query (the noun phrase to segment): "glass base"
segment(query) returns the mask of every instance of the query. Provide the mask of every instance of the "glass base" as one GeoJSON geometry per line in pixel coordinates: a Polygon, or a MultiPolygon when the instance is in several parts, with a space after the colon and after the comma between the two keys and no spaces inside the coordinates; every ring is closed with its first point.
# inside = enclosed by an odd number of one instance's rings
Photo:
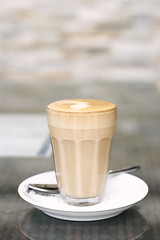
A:
{"type": "Polygon", "coordinates": [[[100,196],[95,197],[91,198],[81,198],[83,199],[79,198],[72,198],[68,196],[63,196],[63,200],[67,203],[71,205],[78,206],[89,206],[94,205],[100,202],[100,196]]]}

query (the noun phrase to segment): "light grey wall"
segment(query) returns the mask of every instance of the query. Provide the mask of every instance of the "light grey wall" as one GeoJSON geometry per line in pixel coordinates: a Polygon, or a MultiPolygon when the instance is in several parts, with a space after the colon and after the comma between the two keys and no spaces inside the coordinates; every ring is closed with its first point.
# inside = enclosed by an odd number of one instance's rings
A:
{"type": "Polygon", "coordinates": [[[99,80],[114,81],[120,81],[153,82],[158,83],[160,74],[160,0],[57,0],[1,0],[0,15],[0,80],[17,81],[50,80],[91,81],[99,80]]]}

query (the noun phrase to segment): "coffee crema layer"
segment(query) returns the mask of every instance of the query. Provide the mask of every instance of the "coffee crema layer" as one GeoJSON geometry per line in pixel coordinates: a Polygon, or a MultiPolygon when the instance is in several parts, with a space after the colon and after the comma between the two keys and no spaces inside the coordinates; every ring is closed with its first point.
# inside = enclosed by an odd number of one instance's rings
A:
{"type": "Polygon", "coordinates": [[[110,127],[114,125],[115,123],[117,110],[116,112],[116,105],[112,103],[100,100],[78,99],[74,99],[72,100],[63,100],[55,102],[52,103],[48,105],[47,110],[48,122],[50,126],[67,129],[93,129],[110,127]]]}
{"type": "Polygon", "coordinates": [[[69,100],[62,100],[54,102],[48,105],[48,109],[60,112],[69,113],[69,112],[74,113],[93,113],[109,111],[115,109],[116,109],[116,105],[113,103],[101,100],[89,99],[71,99],[69,100]]]}

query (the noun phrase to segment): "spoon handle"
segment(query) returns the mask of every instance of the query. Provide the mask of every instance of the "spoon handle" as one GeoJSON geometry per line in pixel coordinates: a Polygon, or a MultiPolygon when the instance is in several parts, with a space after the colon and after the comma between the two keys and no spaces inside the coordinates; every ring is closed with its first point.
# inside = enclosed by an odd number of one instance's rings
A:
{"type": "Polygon", "coordinates": [[[111,170],[110,169],[109,174],[113,174],[123,172],[130,172],[140,169],[140,166],[138,165],[136,166],[134,166],[126,168],[115,170],[111,170]]]}
{"type": "MultiPolygon", "coordinates": [[[[57,184],[28,184],[28,189],[31,190],[35,190],[33,191],[49,194],[55,194],[59,193],[59,190],[57,184]]],[[[134,166],[130,167],[116,170],[111,170],[110,169],[109,174],[114,174],[124,172],[130,172],[140,169],[140,166],[134,166]]]]}

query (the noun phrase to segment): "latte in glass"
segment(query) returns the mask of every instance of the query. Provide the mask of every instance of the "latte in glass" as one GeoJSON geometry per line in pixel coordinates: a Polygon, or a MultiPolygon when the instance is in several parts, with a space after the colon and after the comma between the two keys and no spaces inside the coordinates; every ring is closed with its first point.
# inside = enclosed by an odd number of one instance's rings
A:
{"type": "Polygon", "coordinates": [[[117,110],[116,105],[106,101],[90,99],[71,99],[69,100],[64,100],[53,102],[47,106],[47,114],[50,136],[52,146],[54,155],[55,170],[59,189],[64,201],[70,204],[79,206],[92,205],[97,203],[100,201],[106,182],[110,161],[110,154],[112,139],[115,129],[117,110]]]}

